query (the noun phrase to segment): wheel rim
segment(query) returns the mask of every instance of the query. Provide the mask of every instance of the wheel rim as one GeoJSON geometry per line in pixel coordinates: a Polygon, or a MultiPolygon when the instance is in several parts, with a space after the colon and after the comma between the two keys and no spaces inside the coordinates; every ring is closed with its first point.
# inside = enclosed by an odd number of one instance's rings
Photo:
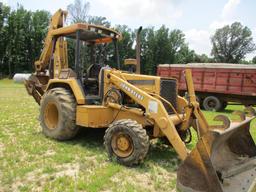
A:
{"type": "Polygon", "coordinates": [[[45,105],[44,116],[44,121],[46,125],[49,129],[55,129],[57,127],[59,118],[58,115],[58,111],[57,106],[53,103],[47,103],[46,107],[45,105]]]}
{"type": "Polygon", "coordinates": [[[122,157],[127,157],[131,155],[134,149],[132,140],[130,136],[126,134],[122,133],[119,133],[114,135],[111,142],[111,146],[113,150],[113,151],[117,156],[122,157]]]}
{"type": "Polygon", "coordinates": [[[215,109],[217,104],[216,103],[214,100],[209,100],[207,103],[208,107],[211,109],[215,109]]]}

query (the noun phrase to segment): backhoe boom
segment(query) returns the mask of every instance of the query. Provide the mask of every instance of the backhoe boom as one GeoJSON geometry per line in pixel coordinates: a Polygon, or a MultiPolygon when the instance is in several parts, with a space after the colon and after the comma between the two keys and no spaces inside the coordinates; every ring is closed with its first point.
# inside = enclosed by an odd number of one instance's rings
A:
{"type": "Polygon", "coordinates": [[[54,40],[52,34],[51,34],[53,29],[54,30],[63,27],[64,21],[66,17],[67,13],[67,12],[60,9],[52,16],[50,23],[47,35],[44,41],[44,46],[39,59],[35,63],[35,68],[37,72],[39,72],[45,70],[48,66],[49,65],[53,49],[54,44],[53,42],[54,40]]]}

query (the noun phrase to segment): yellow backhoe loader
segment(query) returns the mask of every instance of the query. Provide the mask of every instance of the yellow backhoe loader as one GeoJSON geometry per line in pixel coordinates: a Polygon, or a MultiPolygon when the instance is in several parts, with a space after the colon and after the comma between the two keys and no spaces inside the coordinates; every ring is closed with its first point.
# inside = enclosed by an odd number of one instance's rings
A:
{"type": "MultiPolygon", "coordinates": [[[[121,34],[111,29],[90,24],[80,23],[64,27],[64,21],[68,12],[58,10],[52,17],[42,53],[39,60],[35,62],[35,72],[25,84],[28,92],[40,106],[40,121],[43,133],[47,136],[59,140],[65,140],[73,138],[77,133],[78,127],[95,128],[106,128],[104,139],[104,144],[109,157],[124,165],[130,166],[142,162],[146,156],[149,149],[149,139],[163,137],[167,139],[178,154],[182,162],[177,173],[177,187],[180,191],[221,192],[227,192],[256,191],[255,185],[256,167],[256,149],[255,144],[249,132],[251,120],[255,118],[255,112],[253,108],[247,108],[244,112],[238,111],[234,112],[235,120],[231,122],[229,118],[221,115],[216,116],[214,120],[219,121],[218,125],[210,126],[202,113],[196,100],[190,69],[186,70],[185,74],[189,96],[187,100],[177,95],[177,83],[175,79],[170,79],[153,76],[141,75],[139,70],[127,72],[120,70],[117,41],[122,38],[121,34]],[[112,68],[103,63],[96,63],[96,56],[95,47],[99,45],[107,45],[112,42],[117,61],[117,69],[112,68]],[[81,60],[81,45],[90,47],[92,59],[90,67],[84,70],[81,60]],[[75,40],[75,65],[72,69],[68,67],[67,39],[75,40]],[[190,127],[195,129],[198,136],[198,142],[191,152],[185,145],[191,136],[190,127]]],[[[135,60],[126,60],[126,64],[139,65],[139,59],[135,60]]]]}

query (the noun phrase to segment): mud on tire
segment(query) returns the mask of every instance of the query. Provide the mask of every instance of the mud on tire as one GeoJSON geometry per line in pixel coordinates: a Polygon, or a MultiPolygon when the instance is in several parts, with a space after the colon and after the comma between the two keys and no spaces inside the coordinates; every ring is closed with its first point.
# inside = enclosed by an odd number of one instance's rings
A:
{"type": "MultiPolygon", "coordinates": [[[[148,152],[149,146],[149,138],[147,134],[145,129],[143,129],[142,125],[138,124],[136,121],[128,119],[122,119],[124,120],[120,120],[116,121],[110,125],[108,129],[106,130],[104,138],[104,144],[110,159],[114,159],[119,163],[128,166],[130,166],[138,164],[143,161],[146,156],[148,152]],[[122,151],[117,146],[116,150],[115,147],[119,144],[115,144],[122,140],[122,138],[125,138],[126,142],[128,142],[133,146],[127,147],[126,151],[122,151]]],[[[120,148],[122,149],[122,145],[120,148]]]]}
{"type": "Polygon", "coordinates": [[[63,88],[55,88],[46,92],[43,97],[41,101],[40,110],[40,114],[39,118],[43,133],[48,137],[53,138],[59,140],[67,140],[73,138],[77,134],[78,128],[76,125],[76,100],[71,92],[63,88]]]}

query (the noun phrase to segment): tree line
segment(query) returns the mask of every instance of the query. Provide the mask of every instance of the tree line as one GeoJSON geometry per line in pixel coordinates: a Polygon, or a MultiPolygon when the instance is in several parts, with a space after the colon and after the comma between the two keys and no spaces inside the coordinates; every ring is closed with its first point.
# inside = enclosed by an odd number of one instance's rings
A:
{"type": "MultiPolygon", "coordinates": [[[[251,31],[247,26],[243,26],[238,21],[232,24],[216,30],[215,34],[211,37],[212,47],[211,58],[204,54],[200,55],[190,48],[185,38],[185,34],[180,29],[170,29],[164,25],[157,29],[153,27],[147,27],[142,30],[141,35],[141,55],[142,73],[147,74],[156,74],[157,64],[169,63],[167,64],[180,63],[187,63],[198,62],[202,63],[215,62],[240,63],[256,63],[256,57],[251,61],[244,61],[246,54],[253,52],[256,47],[253,41],[251,31]]],[[[0,3],[0,76],[11,76],[18,72],[33,72],[34,62],[39,58],[51,15],[48,11],[40,10],[34,12],[26,10],[19,4],[14,11],[7,6],[0,3]]],[[[117,25],[113,27],[109,21],[104,17],[98,16],[92,16],[88,14],[90,6],[89,2],[80,0],[76,0],[68,6],[69,17],[68,23],[84,22],[96,24],[114,28],[122,34],[122,40],[118,42],[120,61],[122,66],[125,58],[135,58],[135,48],[134,44],[137,31],[131,29],[126,25],[117,25]]],[[[112,45],[108,45],[108,47],[99,46],[97,49],[97,54],[105,54],[105,59],[103,62],[112,66],[116,66],[116,62],[112,45]]],[[[68,48],[69,61],[72,67],[74,60],[74,42],[69,41],[69,50],[68,48]]],[[[83,56],[83,63],[88,63],[90,55],[87,52],[89,47],[83,47],[84,54],[83,56]]]]}
{"type": "Polygon", "coordinates": [[[0,2],[0,73],[11,76],[17,72],[33,72],[33,64],[35,60],[39,57],[41,49],[43,44],[43,40],[47,31],[48,23],[49,23],[50,13],[46,11],[37,11],[33,12],[26,10],[20,5],[16,10],[11,10],[10,7],[4,5],[0,2]]]}

